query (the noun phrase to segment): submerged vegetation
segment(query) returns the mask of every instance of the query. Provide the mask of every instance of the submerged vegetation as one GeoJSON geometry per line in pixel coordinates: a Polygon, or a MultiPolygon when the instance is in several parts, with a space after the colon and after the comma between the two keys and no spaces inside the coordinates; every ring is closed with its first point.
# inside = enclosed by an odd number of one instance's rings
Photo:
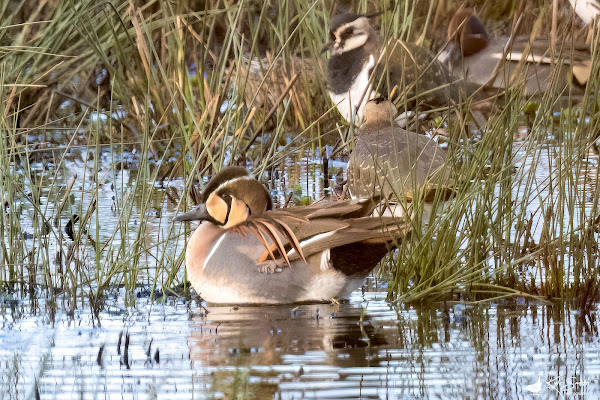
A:
{"type": "MultiPolygon", "coordinates": [[[[426,2],[355,1],[348,5],[330,1],[197,1],[179,2],[11,1],[0,2],[0,131],[0,194],[5,210],[0,219],[0,292],[17,297],[46,298],[51,309],[61,301],[71,310],[88,301],[97,312],[119,287],[131,305],[140,286],[149,289],[156,298],[177,288],[187,289],[182,253],[185,228],[170,222],[172,213],[196,203],[203,178],[227,165],[245,165],[261,177],[277,175],[286,159],[324,158],[346,154],[354,131],[342,121],[327,95],[325,79],[326,55],[320,51],[328,39],[327,20],[336,11],[383,12],[378,23],[384,38],[400,38],[430,47],[440,46],[442,33],[436,30],[454,5],[452,1],[426,2]]],[[[594,67],[584,96],[578,99],[553,89],[536,99],[525,99],[521,81],[507,89],[503,102],[477,131],[467,107],[437,116],[436,123],[448,147],[449,159],[461,178],[454,200],[425,231],[415,230],[378,272],[389,282],[390,299],[401,301],[448,300],[474,301],[518,295],[569,302],[583,310],[594,308],[600,296],[598,239],[600,230],[597,141],[600,130],[600,31],[578,24],[565,1],[553,27],[552,0],[486,5],[478,1],[469,2],[495,31],[508,32],[518,17],[537,33],[554,33],[557,43],[575,37],[589,39],[594,67]],[[514,136],[524,130],[527,137],[515,141],[514,136]]]]}

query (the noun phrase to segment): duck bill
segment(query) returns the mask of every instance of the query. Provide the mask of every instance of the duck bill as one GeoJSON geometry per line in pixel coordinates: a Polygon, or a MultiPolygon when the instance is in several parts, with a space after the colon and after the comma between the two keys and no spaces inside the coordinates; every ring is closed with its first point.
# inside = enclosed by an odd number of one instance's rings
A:
{"type": "Polygon", "coordinates": [[[383,14],[383,11],[378,11],[380,12],[377,12],[369,14],[363,14],[362,16],[366,17],[367,19],[371,19],[379,16],[383,14]]]}
{"type": "Polygon", "coordinates": [[[207,221],[213,219],[207,211],[205,204],[201,204],[194,209],[183,214],[179,215],[174,218],[174,221],[181,221],[179,222],[188,221],[207,221]]]}
{"type": "Polygon", "coordinates": [[[331,41],[325,45],[321,50],[319,54],[323,54],[331,49],[334,43],[335,42],[331,41]]]}

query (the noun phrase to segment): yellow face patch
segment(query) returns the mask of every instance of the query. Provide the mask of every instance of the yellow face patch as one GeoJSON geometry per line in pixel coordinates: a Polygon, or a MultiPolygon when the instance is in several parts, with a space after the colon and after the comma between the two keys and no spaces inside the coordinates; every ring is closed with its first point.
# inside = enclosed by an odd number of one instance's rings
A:
{"type": "Polygon", "coordinates": [[[205,204],[206,205],[206,209],[209,215],[213,218],[221,223],[224,223],[227,217],[228,207],[226,202],[220,197],[215,193],[211,193],[207,200],[205,204]]]}
{"type": "Polygon", "coordinates": [[[227,223],[223,228],[229,228],[237,225],[246,221],[250,214],[248,206],[242,201],[238,199],[231,195],[231,204],[229,216],[227,223]]]}

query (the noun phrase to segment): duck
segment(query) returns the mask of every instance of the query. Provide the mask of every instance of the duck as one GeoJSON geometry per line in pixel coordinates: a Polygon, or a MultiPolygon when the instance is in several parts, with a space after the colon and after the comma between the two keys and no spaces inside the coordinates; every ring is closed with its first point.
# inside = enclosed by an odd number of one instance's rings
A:
{"type": "Polygon", "coordinates": [[[384,98],[377,98],[369,101],[365,107],[364,121],[357,131],[354,141],[354,147],[349,156],[348,171],[348,186],[351,196],[355,198],[378,196],[381,200],[379,206],[374,209],[374,215],[378,215],[410,218],[415,221],[415,207],[420,198],[421,221],[427,225],[437,208],[452,198],[455,192],[453,170],[446,162],[446,152],[434,139],[400,127],[393,123],[397,111],[392,102],[384,98]]]}
{"type": "MultiPolygon", "coordinates": [[[[321,52],[330,52],[327,67],[327,78],[328,92],[332,101],[345,120],[360,125],[364,112],[364,107],[369,100],[381,96],[391,99],[401,108],[405,106],[400,115],[404,120],[407,114],[418,114],[420,108],[427,109],[445,108],[457,103],[473,94],[473,90],[466,86],[466,82],[453,78],[444,64],[439,62],[431,51],[423,47],[397,40],[382,43],[382,37],[371,27],[370,20],[374,15],[343,13],[333,17],[330,24],[330,39],[321,52]]],[[[402,118],[396,121],[402,125],[402,118]]]]}
{"type": "Polygon", "coordinates": [[[185,262],[188,276],[192,286],[202,299],[212,304],[280,304],[327,301],[347,296],[361,285],[363,280],[386,254],[399,243],[408,232],[407,226],[402,219],[369,217],[376,203],[371,197],[275,210],[267,189],[242,167],[227,167],[217,174],[209,181],[200,197],[201,204],[190,211],[175,217],[174,221],[200,221],[199,225],[189,238],[186,249],[185,262]]]}
{"type": "Polygon", "coordinates": [[[541,37],[533,39],[528,36],[505,36],[491,37],[475,13],[469,9],[461,9],[456,11],[450,21],[447,32],[448,44],[438,57],[438,61],[448,66],[452,75],[458,79],[464,79],[483,88],[499,91],[523,81],[524,95],[528,97],[535,95],[542,95],[553,88],[554,84],[559,93],[569,89],[572,95],[583,95],[591,71],[591,57],[589,45],[583,43],[566,41],[557,43],[556,50],[558,54],[554,62],[561,66],[557,81],[553,84],[553,74],[551,60],[550,40],[541,37]]]}
{"type": "Polygon", "coordinates": [[[600,13],[600,0],[569,0],[575,12],[581,19],[585,24],[590,24],[600,13]]]}
{"type": "Polygon", "coordinates": [[[542,385],[541,378],[542,374],[541,371],[538,375],[538,379],[535,383],[525,386],[525,390],[529,392],[534,394],[538,394],[542,389],[542,385]]]}

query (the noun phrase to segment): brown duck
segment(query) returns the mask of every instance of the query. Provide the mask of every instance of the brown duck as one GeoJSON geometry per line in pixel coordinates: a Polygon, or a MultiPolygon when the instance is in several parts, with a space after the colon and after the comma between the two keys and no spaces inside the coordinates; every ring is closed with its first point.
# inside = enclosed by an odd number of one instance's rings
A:
{"type": "Polygon", "coordinates": [[[273,210],[270,197],[266,189],[242,168],[227,168],[215,176],[208,184],[202,196],[202,203],[197,208],[176,217],[176,221],[201,221],[189,240],[186,251],[186,267],[191,284],[203,299],[211,303],[258,304],[272,304],[321,301],[346,296],[358,287],[366,276],[407,231],[402,219],[369,217],[375,204],[371,199],[351,200],[279,210],[273,210]]]}
{"type": "Polygon", "coordinates": [[[590,74],[591,64],[590,47],[584,43],[565,42],[557,41],[556,48],[555,66],[551,66],[552,59],[549,40],[542,38],[531,39],[527,36],[516,36],[511,39],[507,36],[491,37],[472,10],[463,9],[456,12],[451,20],[447,31],[449,42],[448,46],[440,55],[438,59],[447,65],[455,78],[467,80],[477,85],[498,90],[506,89],[511,86],[523,84],[525,96],[543,94],[554,87],[558,93],[578,95],[583,94],[590,74]],[[558,68],[556,82],[553,82],[553,68],[558,68]]]}

